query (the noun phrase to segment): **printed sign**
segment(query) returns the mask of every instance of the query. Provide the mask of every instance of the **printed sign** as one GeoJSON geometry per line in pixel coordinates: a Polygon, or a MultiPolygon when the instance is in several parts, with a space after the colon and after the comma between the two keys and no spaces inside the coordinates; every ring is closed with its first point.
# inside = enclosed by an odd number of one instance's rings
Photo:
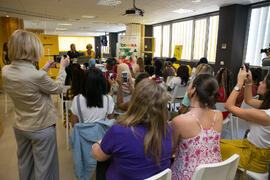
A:
{"type": "Polygon", "coordinates": [[[182,52],[183,46],[181,45],[175,45],[174,52],[174,57],[178,60],[180,61],[181,59],[182,52]]]}

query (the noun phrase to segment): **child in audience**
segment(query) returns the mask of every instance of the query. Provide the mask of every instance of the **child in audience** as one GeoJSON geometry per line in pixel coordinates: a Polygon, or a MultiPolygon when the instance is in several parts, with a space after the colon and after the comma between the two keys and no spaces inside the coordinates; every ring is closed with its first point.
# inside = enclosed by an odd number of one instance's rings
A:
{"type": "Polygon", "coordinates": [[[172,132],[170,127],[167,122],[168,118],[167,103],[167,96],[165,91],[153,80],[144,79],[136,85],[127,113],[121,117],[118,122],[109,129],[102,140],[93,145],[92,152],[96,160],[100,161],[104,161],[109,158],[113,159],[107,171],[106,176],[108,180],[144,179],[152,176],[170,167],[170,159],[172,151],[172,132]]]}
{"type": "Polygon", "coordinates": [[[78,95],[74,97],[71,108],[72,114],[71,122],[74,127],[74,123],[82,122],[84,123],[93,122],[105,119],[104,115],[108,114],[107,118],[112,119],[114,115],[113,112],[114,108],[114,104],[113,100],[111,96],[107,95],[107,86],[106,79],[102,72],[98,69],[96,68],[93,68],[89,69],[85,76],[85,80],[83,93],[78,95]],[[79,103],[81,111],[81,113],[78,108],[78,103],[79,103]]]}
{"type": "Polygon", "coordinates": [[[174,67],[173,67],[171,62],[170,61],[166,61],[165,63],[165,67],[163,71],[163,75],[164,81],[165,83],[167,81],[167,77],[171,76],[175,76],[176,72],[174,67]]]}
{"type": "MultiPolygon", "coordinates": [[[[191,79],[193,79],[200,74],[206,73],[204,74],[211,74],[212,76],[213,72],[213,68],[210,65],[203,63],[199,65],[198,65],[192,78],[191,76],[191,79]]],[[[182,114],[187,112],[190,104],[190,100],[188,98],[186,94],[185,94],[184,98],[183,98],[181,106],[179,108],[179,112],[182,114]]]]}
{"type": "Polygon", "coordinates": [[[181,65],[177,70],[177,76],[172,78],[173,79],[169,82],[168,87],[168,89],[166,90],[170,91],[175,90],[173,89],[177,86],[181,86],[184,87],[188,85],[189,77],[189,70],[187,66],[185,65],[181,65]]]}
{"type": "Polygon", "coordinates": [[[191,101],[190,107],[191,111],[186,114],[178,116],[173,119],[172,123],[174,146],[173,150],[176,151],[176,156],[173,164],[171,168],[172,170],[172,180],[190,180],[197,166],[201,164],[217,163],[221,161],[220,146],[219,139],[220,141],[220,135],[222,128],[222,113],[211,109],[214,105],[218,97],[218,84],[216,80],[212,75],[206,74],[199,74],[193,81],[188,88],[187,93],[188,97],[191,101]]]}
{"type": "Polygon", "coordinates": [[[241,68],[238,75],[238,80],[237,84],[231,93],[226,103],[225,108],[236,116],[247,121],[252,122],[248,125],[250,126],[250,131],[246,139],[242,140],[221,140],[221,149],[222,159],[225,160],[232,155],[236,153],[240,155],[239,167],[249,170],[254,172],[263,173],[267,172],[267,166],[270,161],[270,75],[268,74],[264,80],[259,85],[257,93],[263,97],[263,100],[259,100],[253,99],[252,92],[252,76],[251,71],[246,72],[245,66],[242,70],[241,68]],[[240,90],[245,84],[245,91],[244,95],[245,101],[250,106],[254,107],[254,109],[246,109],[240,108],[235,105],[236,100],[240,90]]]}

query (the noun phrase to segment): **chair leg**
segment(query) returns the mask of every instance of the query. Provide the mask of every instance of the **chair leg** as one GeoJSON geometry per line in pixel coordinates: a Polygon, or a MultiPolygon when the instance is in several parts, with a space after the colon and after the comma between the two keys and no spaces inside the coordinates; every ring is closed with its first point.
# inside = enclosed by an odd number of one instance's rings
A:
{"type": "Polygon", "coordinates": [[[234,137],[234,129],[233,122],[234,124],[234,119],[232,115],[230,115],[230,120],[231,130],[231,134],[232,140],[234,137]]]}
{"type": "Polygon", "coordinates": [[[238,117],[235,117],[235,125],[236,139],[240,138],[238,136],[238,117]]]}

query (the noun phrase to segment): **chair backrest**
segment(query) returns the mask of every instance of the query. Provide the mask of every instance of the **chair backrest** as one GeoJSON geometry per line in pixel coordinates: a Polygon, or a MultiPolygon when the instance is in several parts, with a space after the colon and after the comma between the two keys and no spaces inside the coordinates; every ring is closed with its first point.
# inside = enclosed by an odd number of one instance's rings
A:
{"type": "Polygon", "coordinates": [[[228,159],[224,161],[219,163],[207,164],[201,165],[197,167],[192,178],[192,180],[217,180],[215,179],[222,180],[234,180],[234,179],[238,165],[238,164],[240,157],[239,155],[235,154],[228,159]]]}
{"type": "Polygon", "coordinates": [[[222,112],[228,111],[225,109],[225,103],[223,102],[217,102],[215,105],[217,110],[221,111],[222,112]]]}
{"type": "Polygon", "coordinates": [[[176,86],[174,89],[174,90],[173,94],[172,99],[179,98],[183,98],[185,94],[188,87],[188,86],[183,87],[181,86],[176,86]]]}
{"type": "Polygon", "coordinates": [[[172,174],[170,169],[168,168],[166,169],[165,170],[161,172],[146,179],[144,180],[171,180],[171,174],[172,174]]]}

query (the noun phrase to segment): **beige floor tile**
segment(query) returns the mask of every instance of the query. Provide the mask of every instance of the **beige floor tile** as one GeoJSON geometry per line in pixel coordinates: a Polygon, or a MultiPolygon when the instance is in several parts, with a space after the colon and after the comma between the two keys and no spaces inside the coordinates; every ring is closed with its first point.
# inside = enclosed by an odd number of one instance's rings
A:
{"type": "MultiPolygon", "coordinates": [[[[8,111],[9,112],[5,113],[5,101],[4,94],[0,94],[0,117],[4,130],[2,137],[0,137],[0,180],[14,180],[18,179],[17,158],[16,154],[17,148],[16,142],[12,126],[15,120],[15,114],[13,105],[10,99],[8,99],[8,111]]],[[[61,106],[59,101],[59,105],[55,104],[58,111],[59,121],[58,121],[56,130],[57,130],[58,153],[59,157],[59,168],[60,180],[76,180],[74,173],[73,166],[73,159],[72,150],[67,151],[66,146],[66,138],[65,129],[62,124],[61,119],[61,115],[60,110],[61,106]]],[[[57,103],[56,97],[57,96],[53,96],[54,102],[57,103]]]]}

